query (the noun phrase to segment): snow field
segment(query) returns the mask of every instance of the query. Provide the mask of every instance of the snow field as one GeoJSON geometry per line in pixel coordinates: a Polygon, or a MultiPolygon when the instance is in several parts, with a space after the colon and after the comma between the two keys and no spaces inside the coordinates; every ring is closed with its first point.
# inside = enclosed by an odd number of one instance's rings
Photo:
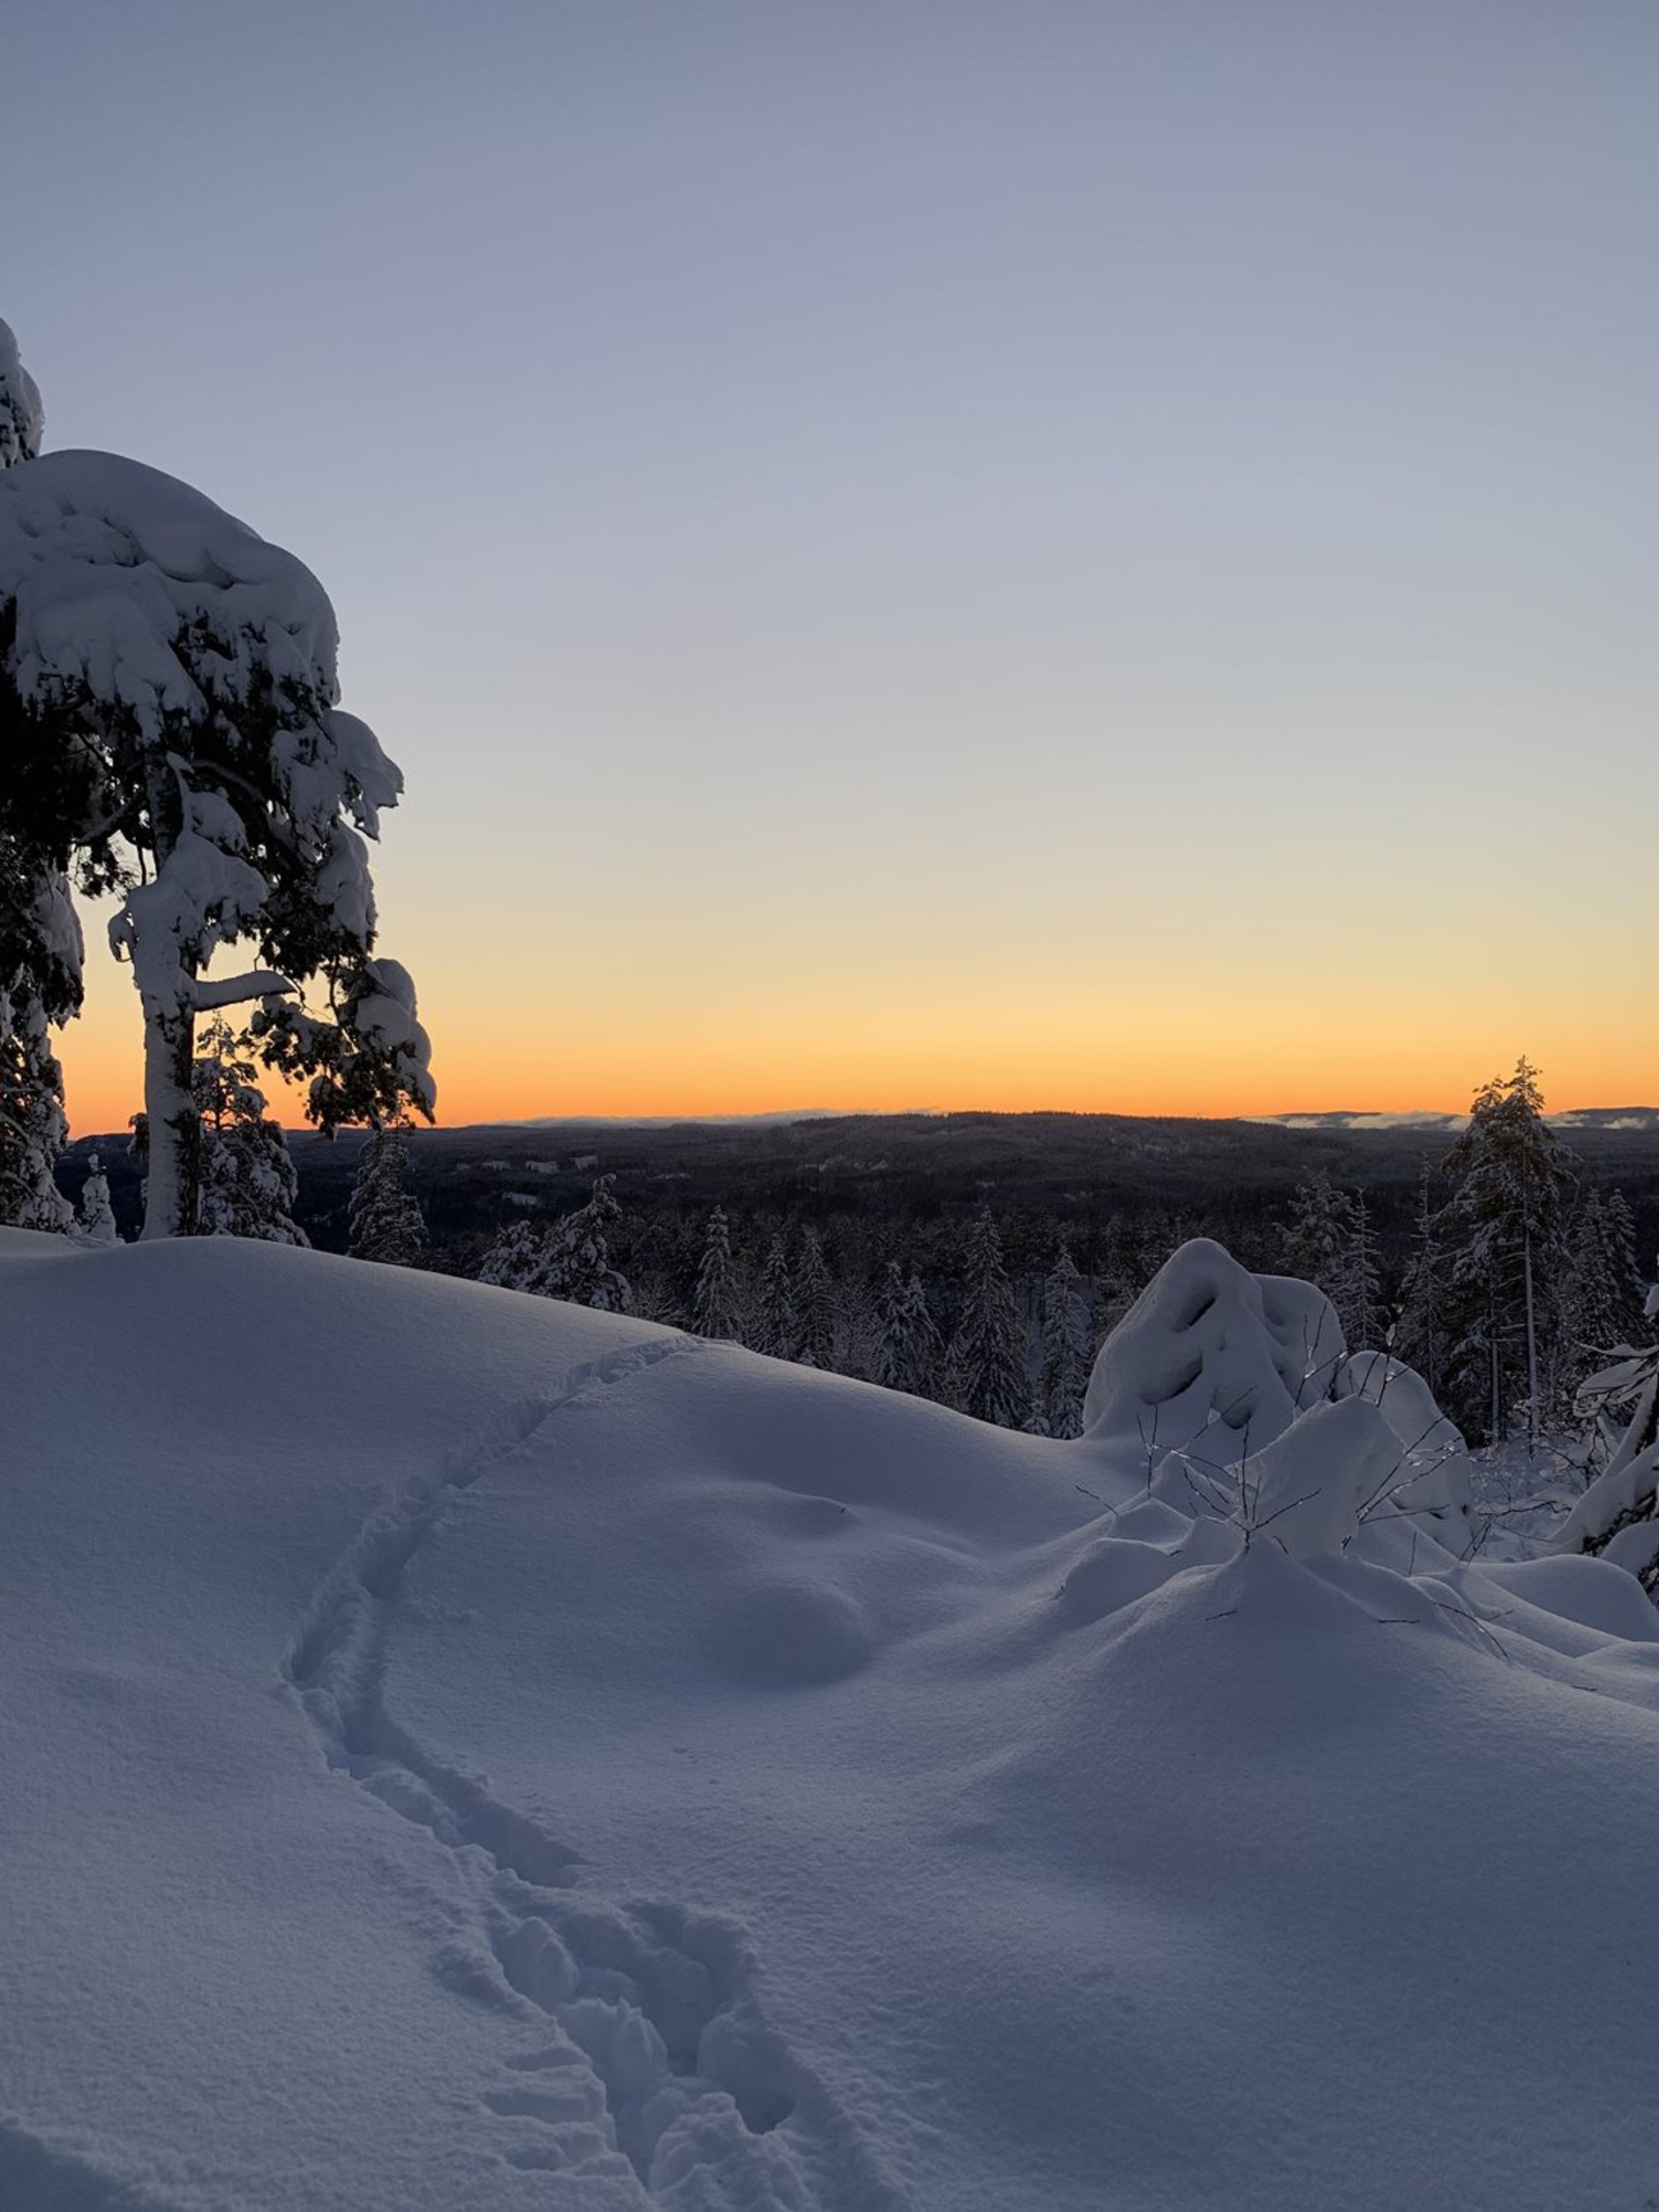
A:
{"type": "Polygon", "coordinates": [[[1108,2208],[1640,2206],[1651,2191],[1646,2060],[1659,2020],[1651,1956],[1659,1618],[1625,1571],[1598,1560],[1471,1561],[1456,1439],[1426,1437],[1409,1379],[1347,1363],[1316,1293],[1248,1276],[1212,1245],[1177,1254],[1107,1345],[1077,1443],[997,1431],[921,1402],[581,1308],[230,1238],[101,1249],[0,1235],[0,1335],[8,1366],[4,1513],[0,1974],[0,2205],[49,2212],[665,2206],[694,2212],[1048,2212],[1108,2208]]]}

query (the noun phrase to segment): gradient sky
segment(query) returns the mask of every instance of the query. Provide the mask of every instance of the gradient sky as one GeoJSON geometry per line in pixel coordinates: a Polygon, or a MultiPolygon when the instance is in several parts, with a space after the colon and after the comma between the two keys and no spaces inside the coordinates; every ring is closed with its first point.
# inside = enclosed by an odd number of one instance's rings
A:
{"type": "MultiPolygon", "coordinates": [[[[414,969],[447,1119],[818,1106],[1055,1106],[1152,1112],[1453,1105],[1525,1048],[1557,1106],[1652,1099],[1655,761],[1659,10],[1648,0],[25,0],[7,10],[5,315],[46,395],[49,446],[106,446],[181,474],[314,568],[340,613],[345,702],[372,722],[409,778],[379,861],[384,945],[414,969]]],[[[77,1128],[120,1126],[138,1102],[136,1000],[96,942],[88,1011],[64,1044],[77,1128]]]]}

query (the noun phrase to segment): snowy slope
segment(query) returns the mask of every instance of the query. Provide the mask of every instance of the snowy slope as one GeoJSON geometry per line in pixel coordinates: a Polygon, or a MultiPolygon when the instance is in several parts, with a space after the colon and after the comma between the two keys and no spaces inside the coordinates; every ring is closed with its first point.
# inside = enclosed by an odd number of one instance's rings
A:
{"type": "Polygon", "coordinates": [[[20,2212],[464,2212],[471,2207],[980,2210],[1640,2206],[1653,2187],[1647,2080],[1659,2017],[1652,1952],[1659,1791],[1659,1619],[1621,1569],[1583,1559],[1465,1568],[1440,1543],[1457,1509],[1420,1486],[1345,1550],[1240,1536],[1145,1456],[1145,1403],[1208,1452],[1249,1383],[1269,1480],[1299,1483],[1318,1452],[1379,1449],[1383,1417],[1361,1399],[1316,1406],[1286,1347],[1323,1343],[1319,1314],[1205,1256],[1130,1315],[1092,1396],[1095,1431],[1069,1446],[987,1429],[928,1405],[635,1323],[454,1282],[227,1239],[95,1251],[0,1234],[0,1323],[8,1413],[0,1507],[0,2206],[20,2212]]]}

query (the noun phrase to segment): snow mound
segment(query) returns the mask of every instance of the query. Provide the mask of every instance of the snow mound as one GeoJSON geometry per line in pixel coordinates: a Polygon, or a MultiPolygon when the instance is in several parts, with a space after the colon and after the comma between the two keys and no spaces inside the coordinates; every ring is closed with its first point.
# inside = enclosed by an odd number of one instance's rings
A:
{"type": "Polygon", "coordinates": [[[1175,1253],[1112,1332],[1097,1358],[1084,1407],[1085,1433],[1160,1456],[1205,1440],[1205,1450],[1264,1446],[1280,1434],[1307,1407],[1327,1396],[1345,1350],[1334,1310],[1322,1293],[1302,1282],[1250,1274],[1211,1239],[1195,1239],[1175,1253]]]}
{"type": "Polygon", "coordinates": [[[1637,1930],[1659,1904],[1648,1839],[1659,1813],[1659,1641],[1618,1568],[1569,1559],[1483,1571],[1396,1516],[1405,1569],[1367,1552],[1366,1500],[1402,1448],[1385,1397],[1309,1396],[1295,1312],[1329,1357],[1325,1309],[1201,1250],[1130,1317],[1096,1433],[1069,1444],[991,1429],[927,1403],[609,1315],[428,1275],[229,1239],[103,1248],[0,1235],[0,1336],[17,1359],[0,1512],[0,1840],[13,1909],[0,1918],[0,2201],[42,2212],[285,2212],[301,2203],[373,2211],[1182,2212],[1377,2212],[1408,2202],[1512,2212],[1643,2201],[1652,2164],[1646,2079],[1659,1998],[1637,1930]],[[1149,1486],[1131,1409],[1175,1403],[1190,1440],[1237,1378],[1259,1392],[1231,1518],[1149,1486]]]}

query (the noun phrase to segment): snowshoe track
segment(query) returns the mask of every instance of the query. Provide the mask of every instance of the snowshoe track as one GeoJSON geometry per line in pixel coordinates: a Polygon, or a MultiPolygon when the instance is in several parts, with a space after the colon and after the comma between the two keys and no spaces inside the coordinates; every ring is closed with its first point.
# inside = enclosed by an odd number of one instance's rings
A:
{"type": "Polygon", "coordinates": [[[904,2212],[909,2200],[877,2167],[866,2141],[816,2076],[767,2024],[756,1992],[757,1967],[747,1931],[737,1920],[669,1902],[605,1895],[578,1853],[539,1819],[499,1801],[482,1780],[437,1757],[386,1709],[386,1660],[408,1567],[449,1502],[544,1435],[570,1403],[697,1348],[692,1338],[645,1341],[570,1370],[550,1395],[513,1406],[475,1446],[372,1514],[310,1607],[282,1669],[332,1767],[453,1853],[470,1907],[470,1925],[441,1949],[435,1969],[448,1988],[537,2032],[535,2042],[513,2052],[483,2103],[504,2125],[503,2163],[522,2171],[635,2180],[646,2201],[687,2212],[904,2212]]]}

